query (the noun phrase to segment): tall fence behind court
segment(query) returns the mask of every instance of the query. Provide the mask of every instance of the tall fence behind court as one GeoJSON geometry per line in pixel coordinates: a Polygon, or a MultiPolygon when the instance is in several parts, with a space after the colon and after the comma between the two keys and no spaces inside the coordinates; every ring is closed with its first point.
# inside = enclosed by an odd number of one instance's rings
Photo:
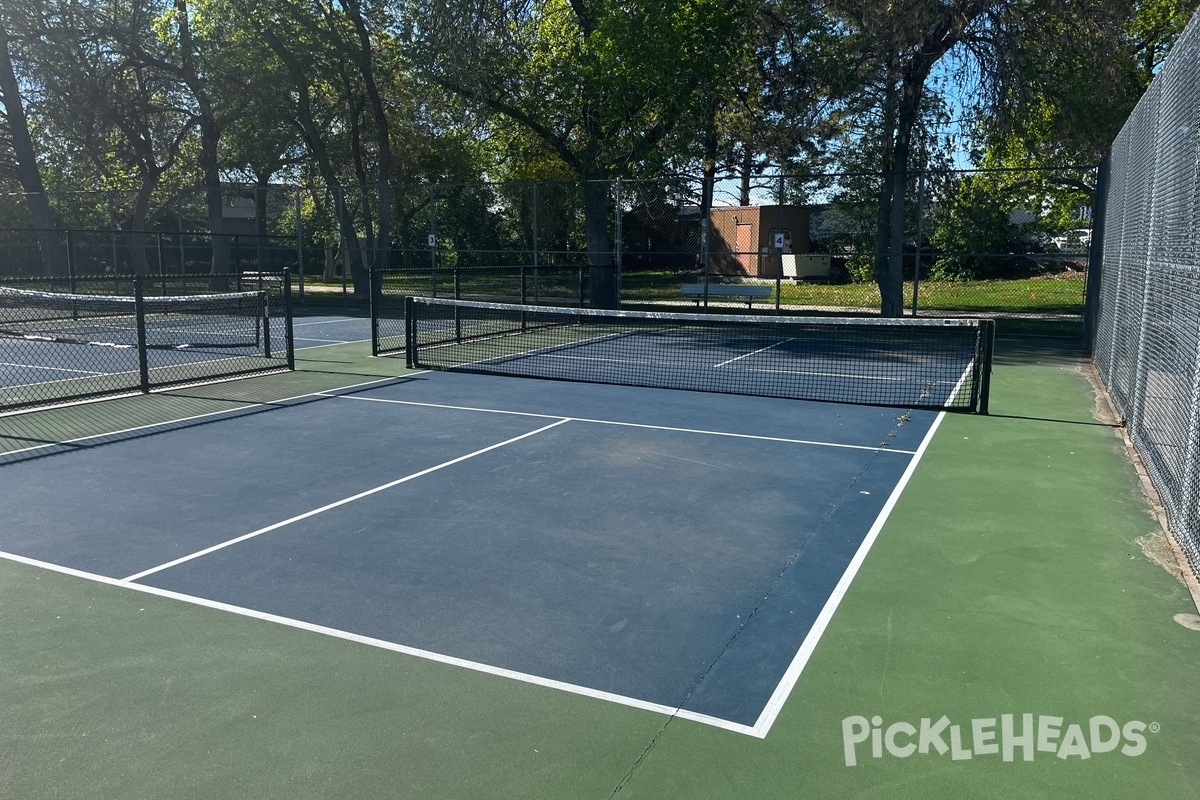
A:
{"type": "MultiPolygon", "coordinates": [[[[389,191],[393,222],[386,249],[377,246],[371,213],[378,206],[375,189],[228,188],[223,201],[229,213],[222,232],[210,233],[201,194],[180,194],[164,201],[144,231],[131,231],[127,199],[110,193],[69,193],[54,203],[73,274],[199,274],[224,264],[230,272],[293,270],[299,302],[309,293],[351,297],[356,271],[359,298],[366,295],[365,264],[399,276],[389,283],[417,293],[488,298],[519,297],[524,274],[526,295],[543,296],[540,283],[530,289],[528,278],[585,272],[585,303],[593,282],[613,274],[623,306],[746,307],[742,299],[724,290],[709,293],[704,286],[764,286],[751,292],[754,308],[775,311],[873,313],[881,304],[873,277],[875,204],[882,176],[872,172],[720,178],[708,214],[702,209],[703,185],[694,175],[604,182],[599,188],[607,199],[603,227],[604,252],[589,252],[582,185],[577,182],[452,183],[395,185],[389,191]],[[358,231],[357,243],[342,240],[344,230],[358,231]]],[[[1045,170],[911,171],[903,243],[905,309],[913,313],[1055,318],[1078,328],[1082,311],[1095,169],[1066,167],[1045,170]]],[[[0,229],[0,275],[42,274],[37,233],[26,226],[0,229]]],[[[570,286],[550,286],[545,298],[577,299],[578,275],[570,286]]]]}
{"type": "Polygon", "coordinates": [[[1087,329],[1094,362],[1164,507],[1170,530],[1185,552],[1193,570],[1200,576],[1200,16],[1197,12],[1113,144],[1107,163],[1107,191],[1103,194],[1102,249],[1094,276],[1087,329]]]}

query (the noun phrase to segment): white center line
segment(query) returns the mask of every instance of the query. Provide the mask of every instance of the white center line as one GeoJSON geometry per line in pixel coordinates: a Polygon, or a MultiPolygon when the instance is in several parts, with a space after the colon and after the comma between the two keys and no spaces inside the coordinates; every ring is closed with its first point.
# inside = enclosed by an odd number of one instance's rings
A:
{"type": "Polygon", "coordinates": [[[718,368],[726,365],[755,355],[796,340],[793,338],[789,338],[772,344],[754,351],[727,360],[714,365],[713,368],[718,368]]]}
{"type": "Polygon", "coordinates": [[[212,546],[124,578],[123,580],[132,582],[201,557],[350,503],[497,449],[543,432],[571,421],[565,418],[537,429],[489,446],[390,482],[257,530],[212,546]]]}

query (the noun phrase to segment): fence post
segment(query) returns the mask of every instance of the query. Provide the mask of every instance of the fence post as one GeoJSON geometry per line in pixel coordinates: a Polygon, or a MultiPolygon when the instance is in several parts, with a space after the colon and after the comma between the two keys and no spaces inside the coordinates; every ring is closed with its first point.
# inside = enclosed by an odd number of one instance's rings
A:
{"type": "Polygon", "coordinates": [[[139,368],[140,389],[142,393],[149,393],[150,389],[148,359],[147,336],[145,324],[145,314],[143,276],[139,274],[134,276],[134,296],[139,368]]]}
{"type": "Polygon", "coordinates": [[[379,354],[378,320],[383,278],[382,270],[371,269],[369,273],[369,306],[371,341],[371,355],[376,358],[379,354]]]}
{"type": "Polygon", "coordinates": [[[785,191],[784,178],[781,165],[777,185],[777,222],[775,230],[780,239],[776,246],[777,264],[777,269],[775,293],[775,311],[777,315],[781,312],[781,297],[782,291],[784,246],[783,235],[783,212],[785,191]]]}
{"type": "Polygon", "coordinates": [[[1088,267],[1084,292],[1083,331],[1084,344],[1088,353],[1093,355],[1096,320],[1099,311],[1100,283],[1103,272],[1104,247],[1111,162],[1111,154],[1106,153],[1097,169],[1093,203],[1093,215],[1092,236],[1089,248],[1088,267]]]}
{"type": "MultiPolygon", "coordinates": [[[[539,198],[539,182],[533,181],[532,189],[532,262],[535,285],[535,305],[538,304],[538,272],[540,247],[539,216],[538,212],[539,198]]],[[[522,280],[522,303],[526,303],[526,288],[524,274],[522,280]]]]}
{"type": "Polygon", "coordinates": [[[429,188],[429,227],[428,246],[430,251],[431,295],[437,298],[436,272],[437,268],[437,235],[436,212],[436,184],[430,183],[429,188]]]}
{"type": "Polygon", "coordinates": [[[110,241],[112,256],[112,269],[114,274],[119,273],[118,260],[117,225],[113,209],[112,191],[110,190],[105,192],[108,208],[110,231],[110,241]]]}
{"type": "Polygon", "coordinates": [[[304,259],[303,235],[300,188],[295,188],[295,229],[298,271],[298,288],[300,303],[304,303],[304,280],[305,276],[304,259]]]}
{"type": "Polygon", "coordinates": [[[622,257],[623,243],[622,181],[618,176],[615,180],[614,193],[614,211],[615,215],[614,226],[614,256],[617,302],[615,307],[620,308],[621,302],[622,257]]]}
{"type": "Polygon", "coordinates": [[[184,241],[183,216],[182,213],[182,192],[176,195],[177,213],[177,222],[178,248],[180,260],[180,272],[181,276],[186,276],[186,251],[184,241]]]}
{"type": "Polygon", "coordinates": [[[167,296],[167,286],[165,278],[166,273],[164,249],[162,231],[156,232],[156,248],[160,281],[161,292],[163,296],[167,296]]]}
{"type": "Polygon", "coordinates": [[[295,358],[294,335],[291,282],[291,274],[290,269],[285,267],[283,271],[283,299],[284,307],[287,366],[289,370],[295,370],[295,358]]]}
{"type": "Polygon", "coordinates": [[[65,237],[68,275],[70,291],[72,293],[76,293],[76,273],[74,259],[74,253],[72,231],[68,228],[65,233],[65,237]]]}

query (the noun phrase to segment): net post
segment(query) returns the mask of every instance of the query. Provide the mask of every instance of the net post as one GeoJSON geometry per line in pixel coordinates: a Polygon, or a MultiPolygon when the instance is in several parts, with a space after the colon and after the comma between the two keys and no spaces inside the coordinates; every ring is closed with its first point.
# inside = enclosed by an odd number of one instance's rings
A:
{"type": "Polygon", "coordinates": [[[379,356],[379,312],[382,277],[381,271],[372,268],[369,272],[369,304],[371,347],[371,354],[373,358],[379,356]]]}
{"type": "MultiPolygon", "coordinates": [[[[295,360],[292,295],[291,269],[286,267],[283,271],[283,298],[285,321],[286,351],[287,367],[290,371],[295,369],[295,360]]],[[[265,321],[269,324],[269,320],[265,321]]]]}
{"type": "Polygon", "coordinates": [[[979,394],[976,411],[980,414],[985,415],[989,414],[989,404],[991,376],[993,362],[995,331],[995,321],[989,319],[980,321],[980,363],[979,367],[980,373],[979,394]]]}
{"type": "Polygon", "coordinates": [[[256,315],[258,320],[255,327],[261,327],[262,335],[262,344],[265,358],[272,358],[272,349],[270,329],[270,315],[269,296],[267,292],[260,290],[257,294],[260,307],[256,315]]]}
{"type": "Polygon", "coordinates": [[[143,276],[139,274],[134,277],[134,298],[139,370],[140,392],[149,393],[150,389],[147,340],[146,332],[143,276]]]}
{"type": "Polygon", "coordinates": [[[405,355],[406,367],[410,369],[416,368],[416,335],[414,315],[414,301],[412,296],[405,296],[404,301],[405,341],[405,355]]]}

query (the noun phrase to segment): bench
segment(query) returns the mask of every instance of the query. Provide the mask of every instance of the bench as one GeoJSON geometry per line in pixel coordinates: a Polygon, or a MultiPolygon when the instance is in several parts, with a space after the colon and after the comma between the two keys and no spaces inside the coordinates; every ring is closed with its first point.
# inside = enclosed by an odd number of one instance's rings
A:
{"type": "MultiPolygon", "coordinates": [[[[773,287],[765,285],[715,284],[709,283],[707,287],[707,297],[711,299],[734,298],[746,303],[747,307],[751,307],[754,300],[771,298],[774,291],[773,287]]],[[[687,299],[691,299],[699,306],[705,296],[706,290],[706,285],[702,283],[689,283],[682,286],[682,296],[687,299]]]]}

